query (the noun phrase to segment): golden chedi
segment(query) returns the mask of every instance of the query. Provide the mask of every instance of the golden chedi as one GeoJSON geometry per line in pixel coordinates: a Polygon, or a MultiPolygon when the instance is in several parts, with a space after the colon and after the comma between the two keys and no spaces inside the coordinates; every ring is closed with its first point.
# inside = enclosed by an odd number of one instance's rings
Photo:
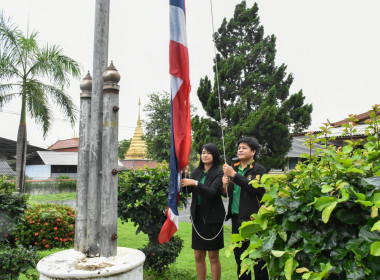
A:
{"type": "Polygon", "coordinates": [[[125,160],[144,159],[146,159],[147,148],[145,140],[143,138],[144,134],[143,129],[141,125],[140,114],[140,109],[141,103],[139,97],[139,104],[138,102],[139,108],[138,119],[136,128],[129,148],[124,157],[125,160]]]}

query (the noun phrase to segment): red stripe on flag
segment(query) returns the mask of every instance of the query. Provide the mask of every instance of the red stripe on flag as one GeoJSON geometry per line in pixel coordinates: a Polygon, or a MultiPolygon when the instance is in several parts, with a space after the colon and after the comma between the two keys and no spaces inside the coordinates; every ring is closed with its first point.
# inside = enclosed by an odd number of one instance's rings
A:
{"type": "Polygon", "coordinates": [[[185,81],[181,86],[176,95],[172,101],[173,111],[173,123],[174,137],[175,147],[178,163],[178,170],[180,171],[188,165],[189,157],[191,146],[191,131],[190,108],[190,102],[189,97],[190,89],[190,85],[186,85],[185,81]]]}
{"type": "Polygon", "coordinates": [[[177,230],[177,225],[173,222],[172,218],[173,219],[172,215],[174,215],[168,206],[167,211],[167,218],[160,232],[158,239],[160,244],[167,242],[170,240],[171,236],[175,235],[174,234],[177,230]]]}
{"type": "Polygon", "coordinates": [[[169,46],[169,67],[170,65],[169,73],[174,76],[180,78],[185,81],[184,82],[190,86],[189,73],[189,60],[188,51],[187,47],[179,43],[174,41],[170,41],[169,46]]]}

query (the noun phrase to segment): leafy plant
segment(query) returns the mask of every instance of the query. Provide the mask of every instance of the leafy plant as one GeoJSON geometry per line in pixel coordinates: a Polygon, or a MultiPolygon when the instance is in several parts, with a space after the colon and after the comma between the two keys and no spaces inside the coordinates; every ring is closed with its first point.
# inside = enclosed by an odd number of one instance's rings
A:
{"type": "Polygon", "coordinates": [[[6,242],[8,243],[12,241],[12,238],[8,238],[12,235],[12,233],[16,228],[17,224],[22,218],[27,208],[27,201],[30,195],[28,194],[23,194],[15,192],[15,187],[14,183],[0,177],[0,242],[6,242]]]}
{"type": "Polygon", "coordinates": [[[12,247],[8,245],[2,245],[0,248],[0,280],[9,280],[18,279],[21,272],[30,279],[34,279],[36,280],[39,278],[35,275],[29,274],[28,270],[36,266],[37,262],[39,261],[39,257],[38,253],[35,248],[30,248],[28,249],[20,245],[16,247],[12,247]]]}
{"type": "MultiPolygon", "coordinates": [[[[362,279],[371,280],[380,279],[380,219],[378,213],[380,205],[380,178],[379,117],[380,105],[374,105],[366,134],[367,140],[365,144],[353,139],[347,140],[345,146],[337,148],[329,144],[330,127],[326,124],[322,129],[322,134],[316,137],[310,134],[306,135],[306,144],[311,149],[317,141],[324,143],[323,148],[319,148],[314,156],[303,154],[307,161],[297,164],[292,181],[275,183],[265,174],[260,182],[252,181],[253,187],[265,187],[267,191],[262,200],[263,204],[258,213],[252,215],[252,221],[243,223],[239,234],[232,237],[238,247],[240,242],[248,238],[251,242],[249,248],[245,251],[242,271],[251,270],[260,257],[266,261],[271,279],[305,279],[309,280],[322,279],[362,279]]],[[[355,116],[350,116],[350,122],[346,126],[346,134],[351,137],[356,129],[355,116]]]]}
{"type": "Polygon", "coordinates": [[[146,256],[146,260],[144,263],[144,267],[145,269],[149,268],[155,271],[161,272],[166,269],[167,269],[169,264],[174,263],[179,254],[183,247],[183,240],[177,236],[173,236],[169,242],[161,244],[157,248],[157,244],[150,243],[145,247],[140,249],[146,256]]]}
{"type": "MultiPolygon", "coordinates": [[[[173,238],[166,244],[159,245],[158,240],[158,236],[163,224],[166,220],[167,198],[169,193],[170,173],[168,165],[164,163],[154,168],[150,168],[133,170],[129,170],[119,175],[118,213],[122,221],[126,221],[131,220],[137,228],[136,235],[141,231],[148,235],[149,241],[146,247],[141,250],[146,251],[146,266],[155,269],[164,269],[171,263],[175,261],[173,253],[176,257],[182,248],[182,242],[177,241],[177,238],[173,238]]],[[[179,208],[186,203],[186,197],[180,196],[179,208]]]]}
{"type": "Polygon", "coordinates": [[[72,246],[73,244],[75,220],[75,210],[69,206],[56,204],[38,204],[29,207],[25,214],[25,218],[22,223],[19,223],[16,234],[15,235],[18,243],[27,246],[31,245],[40,249],[63,248],[72,246]]]}
{"type": "Polygon", "coordinates": [[[35,267],[38,261],[38,255],[36,251],[32,249],[27,249],[20,245],[16,246],[15,241],[15,231],[20,220],[21,222],[28,205],[27,201],[30,195],[14,192],[15,188],[14,183],[0,177],[0,280],[7,280],[18,279],[19,273],[25,273],[31,280],[33,276],[27,274],[27,270],[35,267]]]}

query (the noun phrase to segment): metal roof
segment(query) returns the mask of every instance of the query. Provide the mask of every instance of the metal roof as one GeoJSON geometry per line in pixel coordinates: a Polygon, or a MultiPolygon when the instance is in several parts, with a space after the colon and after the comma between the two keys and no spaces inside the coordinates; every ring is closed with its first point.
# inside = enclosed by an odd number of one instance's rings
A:
{"type": "MultiPolygon", "coordinates": [[[[16,156],[16,147],[17,143],[16,141],[0,137],[0,154],[4,154],[10,156],[16,156]]],[[[27,152],[28,154],[36,151],[47,151],[47,149],[46,149],[31,145],[28,144],[27,147],[27,152]]]]}
{"type": "MultiPolygon", "coordinates": [[[[65,152],[45,151],[37,151],[38,154],[46,166],[47,165],[77,165],[78,163],[78,152],[65,152]]],[[[124,166],[119,160],[118,163],[118,167],[122,167],[124,166]]]]}
{"type": "MultiPolygon", "coordinates": [[[[309,154],[309,149],[305,144],[304,146],[305,141],[303,136],[298,136],[300,137],[293,137],[292,142],[292,146],[290,150],[287,155],[287,157],[292,158],[299,158],[301,154],[305,154],[303,153],[309,154]]],[[[316,153],[315,149],[312,149],[312,155],[316,153]]],[[[320,145],[316,144],[315,145],[316,147],[320,147],[320,145]]]]}
{"type": "Polygon", "coordinates": [[[76,152],[64,152],[44,151],[37,151],[38,154],[41,158],[45,165],[77,165],[78,163],[78,153],[76,152]]]}
{"type": "Polygon", "coordinates": [[[16,175],[16,172],[12,170],[12,169],[8,164],[6,161],[0,161],[0,174],[9,175],[16,175]]]}

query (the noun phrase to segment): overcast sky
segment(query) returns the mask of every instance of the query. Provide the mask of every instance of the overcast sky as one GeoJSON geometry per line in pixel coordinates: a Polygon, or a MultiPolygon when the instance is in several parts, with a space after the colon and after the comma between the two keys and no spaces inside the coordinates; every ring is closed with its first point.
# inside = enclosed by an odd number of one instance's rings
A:
{"type": "MultiPolygon", "coordinates": [[[[295,93],[302,89],[308,103],[313,103],[312,126],[316,128],[328,119],[333,122],[343,119],[350,113],[358,114],[368,111],[371,105],[380,103],[380,38],[379,34],[380,20],[380,0],[355,1],[351,0],[258,0],[259,14],[266,35],[274,34],[277,38],[277,65],[284,63],[287,67],[287,72],[293,74],[294,78],[291,93],[295,93]]],[[[111,0],[110,18],[109,61],[113,61],[121,76],[120,87],[120,121],[119,140],[132,137],[137,121],[139,96],[143,107],[148,101],[147,93],[169,91],[170,81],[168,71],[169,19],[169,0],[134,1],[111,0]]],[[[95,0],[0,0],[0,8],[26,33],[29,17],[29,29],[38,31],[41,44],[52,43],[60,45],[64,53],[80,62],[84,70],[82,79],[88,70],[92,73],[93,44],[95,0]]],[[[209,0],[187,0],[187,26],[190,63],[190,77],[192,86],[191,99],[194,106],[200,106],[196,94],[200,78],[206,75],[213,77],[212,71],[214,52],[212,38],[212,25],[209,0]]],[[[58,140],[67,139],[78,135],[78,123],[73,129],[57,110],[54,123],[47,138],[43,140],[41,127],[35,125],[31,119],[27,119],[28,137],[30,144],[46,148],[58,140]]],[[[19,120],[20,102],[14,101],[0,111],[0,137],[16,140],[19,120]]],[[[215,29],[219,27],[224,17],[230,19],[239,0],[213,0],[214,23],[215,29]]],[[[80,81],[73,80],[68,92],[79,106],[80,81]]],[[[247,6],[252,6],[255,1],[247,1],[247,6]]],[[[202,113],[202,109],[198,108],[198,113],[202,113]]]]}

